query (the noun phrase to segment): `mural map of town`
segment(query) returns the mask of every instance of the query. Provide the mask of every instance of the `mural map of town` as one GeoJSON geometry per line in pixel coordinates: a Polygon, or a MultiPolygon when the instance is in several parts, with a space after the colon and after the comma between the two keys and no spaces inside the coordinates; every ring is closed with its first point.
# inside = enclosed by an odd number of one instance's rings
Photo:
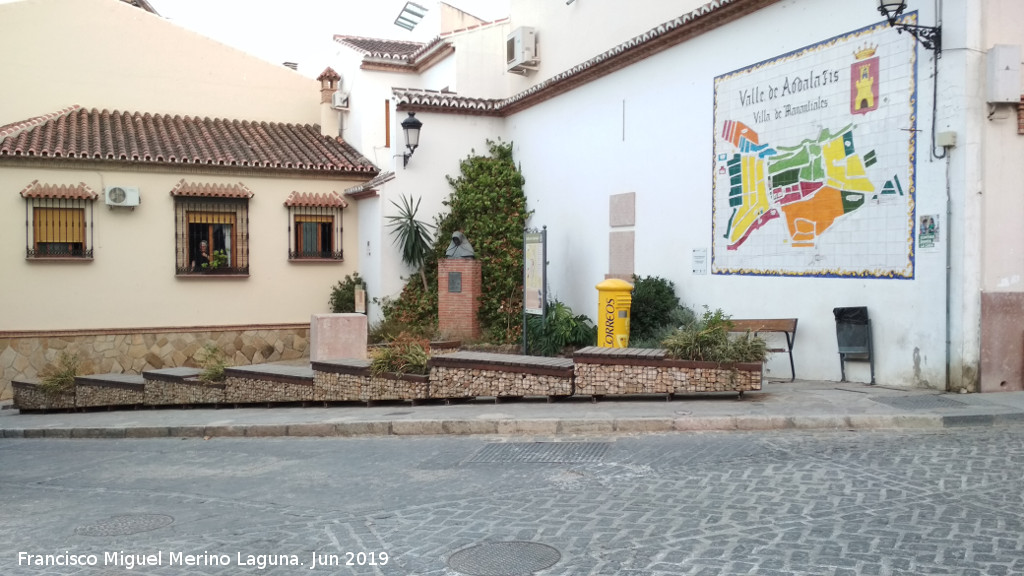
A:
{"type": "Polygon", "coordinates": [[[914,162],[916,142],[916,52],[913,42],[882,25],[854,32],[715,78],[715,157],[712,272],[718,274],[914,278],[914,162]]]}

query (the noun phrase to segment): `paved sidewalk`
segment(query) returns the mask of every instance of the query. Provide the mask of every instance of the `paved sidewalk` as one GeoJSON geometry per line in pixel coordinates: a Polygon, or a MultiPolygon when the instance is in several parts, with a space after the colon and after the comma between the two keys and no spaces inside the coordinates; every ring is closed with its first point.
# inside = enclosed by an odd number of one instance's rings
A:
{"type": "Polygon", "coordinates": [[[1024,424],[1024,392],[981,394],[947,394],[934,391],[890,388],[856,383],[768,382],[760,392],[747,392],[740,401],[733,395],[681,396],[670,401],[654,396],[592,402],[586,397],[548,403],[542,399],[506,401],[480,400],[449,405],[437,402],[413,406],[406,402],[371,406],[206,408],[198,409],[147,409],[37,414],[21,414],[15,409],[0,410],[0,438],[145,438],[152,437],[430,435],[501,434],[554,435],[780,429],[841,429],[930,428],[1024,424]]]}

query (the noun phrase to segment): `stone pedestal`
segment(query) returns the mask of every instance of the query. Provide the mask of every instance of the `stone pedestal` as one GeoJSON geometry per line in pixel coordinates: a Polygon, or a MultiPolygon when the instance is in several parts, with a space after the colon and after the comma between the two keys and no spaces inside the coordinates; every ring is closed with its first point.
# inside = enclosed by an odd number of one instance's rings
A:
{"type": "Polygon", "coordinates": [[[481,290],[481,264],[478,260],[466,258],[454,258],[440,260],[438,273],[439,329],[442,337],[469,340],[477,340],[481,334],[477,315],[481,290]]]}
{"type": "Polygon", "coordinates": [[[346,358],[357,359],[367,359],[367,333],[368,329],[367,316],[353,313],[343,313],[339,314],[312,314],[310,333],[310,361],[317,361],[346,358]]]}

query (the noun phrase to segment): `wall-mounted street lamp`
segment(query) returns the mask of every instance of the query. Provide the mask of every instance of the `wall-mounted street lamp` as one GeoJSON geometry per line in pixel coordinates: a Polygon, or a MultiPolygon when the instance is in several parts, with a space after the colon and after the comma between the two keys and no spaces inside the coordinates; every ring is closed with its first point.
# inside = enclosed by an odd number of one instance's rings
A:
{"type": "Polygon", "coordinates": [[[914,36],[927,49],[935,51],[937,59],[941,54],[941,26],[933,27],[902,23],[897,20],[907,7],[905,0],[877,0],[879,12],[887,19],[889,25],[901,33],[906,31],[914,36]]]}
{"type": "Polygon", "coordinates": [[[403,167],[407,165],[410,158],[418,146],[422,122],[415,118],[415,112],[409,112],[407,118],[400,123],[405,135],[406,146],[409,151],[403,155],[403,167]]]}

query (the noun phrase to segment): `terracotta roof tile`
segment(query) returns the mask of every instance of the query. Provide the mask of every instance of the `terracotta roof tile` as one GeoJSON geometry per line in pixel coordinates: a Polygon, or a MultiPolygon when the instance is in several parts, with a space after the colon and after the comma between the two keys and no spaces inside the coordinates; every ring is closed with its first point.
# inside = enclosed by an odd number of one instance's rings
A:
{"type": "Polygon", "coordinates": [[[345,194],[354,197],[373,190],[395,178],[395,173],[390,171],[380,173],[372,179],[362,184],[345,189],[345,194]]]}
{"type": "Polygon", "coordinates": [[[293,191],[285,201],[284,205],[288,207],[315,207],[338,208],[344,208],[348,207],[348,203],[340,195],[333,191],[327,194],[305,193],[293,191]]]}
{"type": "Polygon", "coordinates": [[[372,174],[379,172],[372,162],[342,140],[321,135],[319,126],[174,116],[134,112],[88,110],[75,106],[57,113],[6,126],[0,133],[0,158],[52,158],[165,165],[191,165],[245,168],[260,170],[372,174]]]}
{"type": "Polygon", "coordinates": [[[321,81],[326,79],[329,80],[340,80],[341,76],[331,67],[327,67],[315,80],[321,81]]]}
{"type": "Polygon", "coordinates": [[[247,199],[253,197],[254,193],[242,183],[234,184],[219,184],[187,182],[183,179],[170,191],[170,196],[183,197],[205,197],[228,198],[238,198],[247,199]]]}
{"type": "Polygon", "coordinates": [[[40,184],[38,180],[35,180],[19,193],[23,198],[31,198],[66,199],[91,200],[96,200],[99,195],[95,192],[84,183],[80,183],[77,185],[64,185],[40,184]]]}
{"type": "Polygon", "coordinates": [[[504,101],[500,99],[477,98],[461,96],[453,92],[442,92],[433,90],[394,88],[393,92],[399,105],[411,108],[427,108],[437,111],[442,111],[482,115],[501,116],[504,101]]]}
{"type": "Polygon", "coordinates": [[[774,3],[779,0],[712,0],[698,8],[653,28],[552,77],[538,83],[524,91],[503,99],[483,99],[460,96],[456,94],[397,88],[393,90],[399,110],[427,110],[441,112],[506,116],[546,99],[603,76],[678,44],[695,35],[727,22],[736,17],[774,3]]]}
{"type": "Polygon", "coordinates": [[[334,35],[335,41],[348,46],[364,54],[378,58],[395,59],[403,59],[411,55],[424,46],[424,43],[371,38],[345,35],[334,35]]]}

